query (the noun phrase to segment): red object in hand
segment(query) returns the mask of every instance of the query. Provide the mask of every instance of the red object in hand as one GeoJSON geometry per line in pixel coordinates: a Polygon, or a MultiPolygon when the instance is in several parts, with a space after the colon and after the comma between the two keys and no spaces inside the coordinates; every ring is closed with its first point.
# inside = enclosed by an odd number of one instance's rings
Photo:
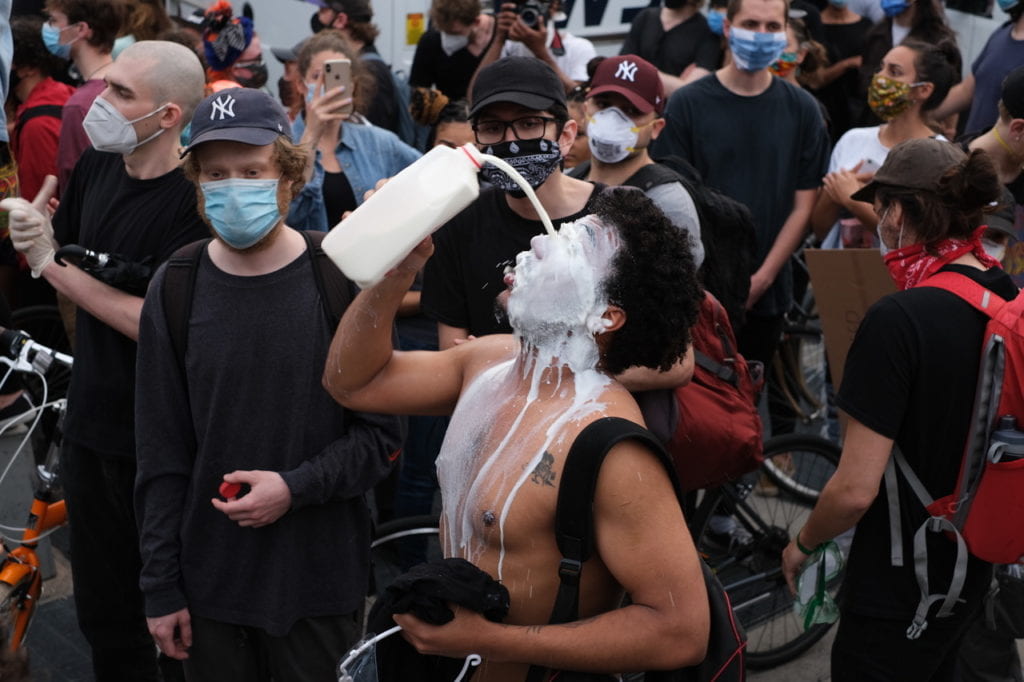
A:
{"type": "Polygon", "coordinates": [[[222,497],[226,499],[236,498],[241,491],[242,485],[238,483],[231,483],[224,481],[219,487],[219,492],[222,497]]]}

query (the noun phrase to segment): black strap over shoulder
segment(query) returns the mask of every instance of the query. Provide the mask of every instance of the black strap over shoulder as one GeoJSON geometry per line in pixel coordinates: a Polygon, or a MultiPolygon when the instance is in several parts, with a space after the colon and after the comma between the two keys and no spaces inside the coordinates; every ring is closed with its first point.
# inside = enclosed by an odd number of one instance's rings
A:
{"type": "MultiPolygon", "coordinates": [[[[583,563],[594,554],[593,502],[600,468],[609,451],[623,440],[633,439],[645,444],[661,463],[681,504],[683,495],[674,464],[661,444],[648,430],[631,421],[615,417],[606,417],[593,422],[582,430],[570,448],[563,470],[558,495],[555,519],[556,542],[563,558],[559,567],[559,587],[550,621],[551,625],[577,620],[579,603],[579,583],[583,563]]],[[[698,665],[671,671],[649,671],[644,675],[647,681],[702,681],[736,682],[745,679],[743,651],[746,645],[742,628],[736,620],[728,596],[707,564],[701,560],[700,564],[708,595],[711,627],[706,659],[698,665]]],[[[530,668],[525,682],[542,682],[551,671],[535,665],[530,668]]]]}
{"type": "Polygon", "coordinates": [[[195,284],[199,263],[211,239],[207,238],[190,243],[176,250],[168,260],[164,278],[162,295],[166,321],[172,347],[184,377],[184,362],[195,284]]]}
{"type": "Polygon", "coordinates": [[[16,124],[14,134],[14,139],[18,139],[22,129],[29,121],[37,117],[46,116],[55,118],[59,120],[62,119],[62,114],[63,106],[54,104],[45,104],[26,108],[18,118],[16,124]]]}
{"type": "MultiPolygon", "coordinates": [[[[580,432],[571,446],[564,465],[558,493],[555,522],[556,541],[563,556],[582,563],[593,556],[593,501],[595,497],[597,480],[604,459],[610,450],[623,440],[632,439],[641,441],[661,460],[677,494],[682,497],[674,466],[660,443],[648,430],[633,422],[619,417],[605,417],[591,423],[580,432]]],[[[575,612],[567,618],[556,622],[564,622],[577,618],[575,612]]]]}
{"type": "MultiPolygon", "coordinates": [[[[186,245],[177,250],[167,262],[162,294],[167,324],[172,346],[183,374],[185,369],[185,358],[195,285],[200,261],[211,239],[204,239],[186,245]]],[[[326,233],[315,231],[299,231],[306,243],[306,251],[311,263],[315,281],[323,309],[331,328],[336,328],[345,310],[356,294],[356,287],[337,267],[320,247],[326,233]]]]}
{"type": "Polygon", "coordinates": [[[639,169],[625,181],[625,185],[637,187],[646,192],[653,187],[674,182],[678,182],[683,183],[683,179],[676,171],[658,162],[654,162],[646,165],[639,169]]]}
{"type": "Polygon", "coordinates": [[[307,244],[307,253],[311,259],[315,281],[324,309],[332,329],[336,328],[344,312],[355,297],[357,290],[354,284],[346,277],[321,248],[321,244],[327,233],[318,231],[300,231],[307,244]]]}
{"type": "Polygon", "coordinates": [[[610,450],[623,440],[632,439],[641,441],[661,460],[680,500],[682,495],[674,467],[661,444],[648,430],[631,421],[616,417],[605,417],[589,424],[578,435],[570,448],[563,469],[556,507],[555,524],[556,541],[563,558],[559,567],[560,586],[549,622],[553,624],[573,621],[578,618],[579,579],[583,563],[591,558],[594,552],[594,521],[593,504],[599,472],[605,458],[610,450]]]}

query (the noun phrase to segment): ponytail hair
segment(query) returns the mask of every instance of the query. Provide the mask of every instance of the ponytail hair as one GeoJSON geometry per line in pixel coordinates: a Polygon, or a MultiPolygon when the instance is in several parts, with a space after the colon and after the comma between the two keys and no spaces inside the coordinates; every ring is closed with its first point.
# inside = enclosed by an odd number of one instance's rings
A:
{"type": "Polygon", "coordinates": [[[805,56],[799,67],[797,80],[806,87],[819,87],[817,73],[829,65],[827,50],[825,46],[813,39],[803,19],[791,18],[788,25],[793,30],[799,50],[805,50],[805,56]]]}
{"type": "Polygon", "coordinates": [[[922,242],[928,244],[945,238],[968,239],[982,220],[983,209],[1002,196],[1002,188],[995,166],[987,152],[980,150],[974,150],[961,161],[950,168],[940,179],[936,191],[882,185],[877,189],[876,198],[884,207],[898,201],[906,219],[922,242]]]}
{"type": "Polygon", "coordinates": [[[943,40],[934,45],[913,39],[907,39],[900,45],[911,49],[915,54],[914,65],[916,73],[916,80],[933,84],[933,92],[921,107],[922,113],[934,110],[944,101],[952,86],[960,81],[959,72],[960,55],[956,44],[948,40],[943,40]]]}

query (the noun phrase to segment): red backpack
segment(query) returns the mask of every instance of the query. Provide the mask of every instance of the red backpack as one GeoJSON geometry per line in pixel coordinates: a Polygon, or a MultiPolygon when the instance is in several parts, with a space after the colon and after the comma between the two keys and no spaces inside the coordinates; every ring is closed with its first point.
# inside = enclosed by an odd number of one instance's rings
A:
{"type": "Polygon", "coordinates": [[[1024,432],[1018,436],[1005,428],[1011,424],[1005,417],[1014,417],[1018,425],[1024,425],[1024,295],[1007,302],[965,275],[947,271],[931,276],[919,285],[940,288],[953,293],[990,318],[985,330],[972,418],[956,485],[952,493],[937,500],[932,499],[899,451],[895,450],[885,473],[885,482],[889,503],[893,565],[903,565],[896,470],[903,474],[913,492],[931,515],[915,536],[915,561],[922,597],[913,623],[906,634],[914,640],[926,626],[929,607],[934,603],[942,601],[937,617],[949,616],[959,596],[966,574],[967,552],[985,561],[1000,564],[1018,563],[1024,554],[1024,432]],[[928,594],[925,531],[944,532],[957,542],[958,550],[952,583],[947,594],[928,594]]]}
{"type": "Polygon", "coordinates": [[[692,380],[686,385],[675,389],[675,402],[678,409],[678,419],[667,447],[675,463],[682,487],[686,491],[710,487],[735,479],[759,467],[763,461],[763,439],[762,424],[757,408],[759,394],[764,382],[762,363],[745,360],[738,352],[735,337],[725,309],[713,295],[707,291],[700,307],[698,321],[691,330],[695,359],[695,368],[692,380]]]}

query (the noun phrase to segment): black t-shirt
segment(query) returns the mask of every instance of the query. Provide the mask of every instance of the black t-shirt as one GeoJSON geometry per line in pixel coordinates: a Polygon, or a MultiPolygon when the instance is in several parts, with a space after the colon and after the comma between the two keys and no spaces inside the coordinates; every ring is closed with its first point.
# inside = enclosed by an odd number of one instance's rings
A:
{"type": "MultiPolygon", "coordinates": [[[[952,293],[933,287],[919,287],[886,296],[870,309],[860,325],[848,355],[836,404],[871,430],[894,440],[911,466],[934,499],[952,493],[958,475],[973,406],[984,332],[988,318],[952,293]]],[[[891,567],[888,506],[883,483],[878,495],[857,526],[843,587],[846,607],[855,612],[874,617],[912,617],[920,597],[913,564],[913,535],[928,516],[900,476],[900,488],[905,567],[891,567]]],[[[933,592],[947,589],[956,553],[955,542],[929,533],[930,586],[933,592]]],[[[954,264],[943,269],[965,274],[1005,299],[1012,299],[1018,292],[1007,275],[999,267],[984,271],[954,264]]],[[[989,586],[990,565],[971,557],[962,597],[976,605],[989,586]]]]}
{"type": "Polygon", "coordinates": [[[357,206],[356,198],[351,184],[344,172],[325,172],[322,191],[329,226],[333,226],[340,222],[345,212],[354,210],[357,206]]]}
{"type": "MultiPolygon", "coordinates": [[[[714,73],[678,90],[670,97],[665,113],[668,124],[653,145],[652,154],[657,159],[677,154],[690,162],[700,173],[705,183],[747,206],[753,215],[757,240],[757,266],[763,262],[792,209],[795,191],[819,188],[828,167],[830,144],[819,104],[807,91],[775,77],[767,90],[755,96],[737,95],[722,85],[714,73]]],[[[753,309],[760,315],[777,315],[788,311],[793,296],[789,260],[753,309]]]]}
{"type": "Polygon", "coordinates": [[[721,61],[721,39],[711,31],[704,15],[699,12],[665,33],[660,17],[661,7],[648,7],[634,17],[629,33],[622,46],[619,54],[635,54],[654,64],[660,71],[678,77],[691,63],[710,71],[717,69],[721,61]]]}
{"type": "Polygon", "coordinates": [[[432,29],[422,35],[418,43],[411,68],[409,82],[411,86],[428,88],[435,87],[446,95],[452,101],[464,99],[467,93],[468,85],[482,58],[483,54],[475,56],[465,47],[448,56],[441,48],[441,35],[439,31],[432,29]]]}
{"type": "MultiPolygon", "coordinates": [[[[90,148],[85,151],[77,163],[53,220],[56,240],[62,245],[77,244],[96,251],[116,254],[131,262],[152,258],[154,269],[182,245],[209,236],[208,228],[197,213],[195,187],[178,168],[155,179],[139,180],[128,176],[121,155],[96,151],[90,148]]],[[[74,371],[69,388],[65,435],[75,442],[101,452],[133,457],[135,449],[134,422],[134,398],[136,343],[79,307],[76,320],[74,371]]]]}
{"type": "MultiPolygon", "coordinates": [[[[509,207],[503,191],[495,187],[482,190],[479,198],[434,234],[435,252],[425,266],[421,308],[428,317],[452,327],[468,329],[469,334],[477,336],[512,331],[504,314],[496,310],[496,297],[506,288],[503,282],[505,265],[513,265],[517,254],[530,248],[530,239],[546,231],[541,222],[522,218],[509,207]]],[[[603,186],[595,184],[595,188],[583,209],[571,215],[551,218],[555,225],[576,220],[592,212],[591,204],[603,186]]]]}
{"type": "MultiPolygon", "coordinates": [[[[837,140],[841,135],[854,126],[855,118],[862,108],[862,103],[859,97],[859,74],[857,69],[848,69],[834,81],[816,92],[817,96],[827,109],[832,123],[833,140],[837,140]]],[[[824,44],[827,49],[830,63],[834,64],[850,57],[862,54],[865,44],[866,37],[872,26],[871,20],[863,18],[853,24],[823,24],[824,44]]]]}

